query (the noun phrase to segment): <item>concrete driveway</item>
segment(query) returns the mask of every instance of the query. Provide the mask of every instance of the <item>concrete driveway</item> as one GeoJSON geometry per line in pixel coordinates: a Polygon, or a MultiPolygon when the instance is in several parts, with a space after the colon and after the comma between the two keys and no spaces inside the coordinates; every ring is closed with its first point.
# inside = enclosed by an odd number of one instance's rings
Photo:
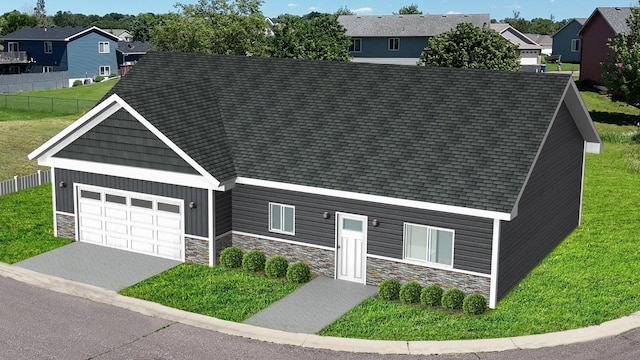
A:
{"type": "Polygon", "coordinates": [[[182,262],[101,246],[79,242],[75,242],[14,264],[16,266],[70,280],[92,285],[111,290],[118,291],[171,268],[182,262]]]}

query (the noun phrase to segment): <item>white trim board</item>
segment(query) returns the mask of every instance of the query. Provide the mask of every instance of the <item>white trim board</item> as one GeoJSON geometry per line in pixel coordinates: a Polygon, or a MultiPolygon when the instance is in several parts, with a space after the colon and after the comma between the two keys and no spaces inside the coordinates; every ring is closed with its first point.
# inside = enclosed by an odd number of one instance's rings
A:
{"type": "Polygon", "coordinates": [[[259,235],[255,234],[236,231],[230,231],[234,235],[246,236],[261,239],[274,241],[286,243],[294,245],[309,247],[335,252],[335,248],[328,247],[324,246],[300,242],[288,240],[267,236],[259,235]]]}

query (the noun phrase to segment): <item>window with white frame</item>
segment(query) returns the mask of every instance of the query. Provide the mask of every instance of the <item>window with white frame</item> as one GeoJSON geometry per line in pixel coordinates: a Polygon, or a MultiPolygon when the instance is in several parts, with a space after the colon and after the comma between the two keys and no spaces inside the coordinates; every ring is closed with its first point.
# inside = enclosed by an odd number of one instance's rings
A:
{"type": "Polygon", "coordinates": [[[10,52],[15,52],[19,51],[19,43],[17,42],[8,42],[7,45],[7,51],[10,52]]]}
{"type": "Polygon", "coordinates": [[[398,51],[399,49],[399,43],[400,39],[398,38],[389,38],[388,49],[390,51],[398,51]]]}
{"type": "Polygon", "coordinates": [[[107,41],[103,41],[99,42],[99,53],[110,53],[110,43],[107,41]]]}
{"type": "Polygon", "coordinates": [[[295,207],[293,206],[275,203],[269,203],[269,231],[279,233],[291,235],[295,235],[295,207]]]}
{"type": "Polygon", "coordinates": [[[361,52],[362,43],[362,39],[358,38],[354,38],[353,40],[352,38],[352,43],[348,50],[351,52],[361,52]]]}
{"type": "Polygon", "coordinates": [[[52,52],[52,42],[50,41],[45,41],[44,44],[44,53],[49,54],[53,53],[52,52]]]}
{"type": "Polygon", "coordinates": [[[454,230],[433,227],[415,224],[404,223],[404,259],[427,263],[432,263],[452,267],[453,263],[454,230]]]}
{"type": "Polygon", "coordinates": [[[580,50],[580,46],[581,44],[580,39],[572,39],[571,42],[571,51],[574,52],[579,52],[580,50]]]}
{"type": "Polygon", "coordinates": [[[110,66],[100,66],[99,69],[99,75],[105,77],[109,76],[110,74],[110,66]]]}
{"type": "Polygon", "coordinates": [[[53,72],[53,66],[43,66],[42,69],[43,69],[43,73],[48,73],[53,72]]]}

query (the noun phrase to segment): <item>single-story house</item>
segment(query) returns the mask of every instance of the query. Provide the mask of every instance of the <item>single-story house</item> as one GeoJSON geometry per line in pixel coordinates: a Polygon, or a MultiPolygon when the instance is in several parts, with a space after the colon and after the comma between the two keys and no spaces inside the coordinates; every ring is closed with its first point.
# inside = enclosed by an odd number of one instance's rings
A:
{"type": "Polygon", "coordinates": [[[601,142],[573,80],[567,75],[548,76],[530,73],[214,55],[150,52],[107,94],[97,106],[28,156],[52,168],[55,235],[61,237],[200,264],[215,265],[221,250],[232,245],[309,263],[316,274],[364,284],[376,284],[387,278],[461,288],[464,292],[485,294],[492,307],[580,224],[585,152],[601,152],[601,142]]]}
{"type": "Polygon", "coordinates": [[[554,34],[552,35],[553,39],[553,43],[552,54],[554,55],[560,56],[559,60],[562,62],[573,63],[579,63],[580,59],[581,41],[579,33],[580,30],[587,19],[585,18],[574,18],[568,22],[554,34]]]}
{"type": "Polygon", "coordinates": [[[604,70],[602,64],[608,60],[612,52],[607,44],[609,40],[621,33],[628,33],[629,31],[627,20],[631,14],[631,7],[600,7],[595,9],[588,19],[586,20],[579,33],[581,39],[580,60],[580,75],[579,77],[581,81],[588,81],[596,85],[605,85],[601,77],[604,70]]]}
{"type": "Polygon", "coordinates": [[[509,24],[493,23],[490,28],[498,32],[503,37],[518,47],[518,53],[520,60],[520,64],[524,69],[526,66],[537,65],[541,64],[541,55],[542,47],[534,41],[510,25],[509,24]]]}
{"type": "Polygon", "coordinates": [[[551,55],[553,46],[553,38],[549,35],[545,34],[541,34],[525,33],[525,36],[533,41],[537,44],[541,46],[541,53],[544,55],[551,55]]]}
{"type": "Polygon", "coordinates": [[[429,46],[429,39],[435,36],[453,29],[460,23],[471,23],[479,27],[488,26],[491,17],[487,14],[452,14],[430,15],[417,14],[413,15],[390,15],[376,16],[342,15],[338,17],[338,21],[346,30],[346,34],[353,41],[349,49],[353,62],[383,63],[415,66],[423,49],[429,46]]]}

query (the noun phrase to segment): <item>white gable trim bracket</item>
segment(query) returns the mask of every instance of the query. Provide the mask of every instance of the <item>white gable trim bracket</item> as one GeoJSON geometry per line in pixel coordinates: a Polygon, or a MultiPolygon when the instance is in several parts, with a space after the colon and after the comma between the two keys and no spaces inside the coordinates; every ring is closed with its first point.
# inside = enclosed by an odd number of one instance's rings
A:
{"type": "MultiPolygon", "coordinates": [[[[117,111],[123,109],[130,114],[198,172],[204,178],[206,186],[199,186],[204,188],[216,189],[220,188],[220,182],[168,138],[121,98],[117,94],[113,94],[88,112],[58,134],[28,155],[29,160],[38,159],[38,164],[45,166],[58,167],[71,166],[83,163],[86,167],[90,162],[73,161],[54,158],[53,155],[108,118],[117,111]]],[[[114,174],[132,174],[124,171],[136,168],[130,167],[104,164],[100,163],[91,167],[109,167],[114,174]]],[[[153,172],[161,172],[146,169],[132,173],[153,172]]],[[[162,173],[169,173],[176,177],[182,175],[163,171],[162,173]]],[[[192,177],[194,175],[183,175],[192,177]]]]}
{"type": "Polygon", "coordinates": [[[601,153],[603,148],[601,140],[584,102],[581,97],[578,89],[573,80],[570,80],[563,95],[563,100],[572,116],[579,131],[586,143],[586,153],[601,153]]]}

